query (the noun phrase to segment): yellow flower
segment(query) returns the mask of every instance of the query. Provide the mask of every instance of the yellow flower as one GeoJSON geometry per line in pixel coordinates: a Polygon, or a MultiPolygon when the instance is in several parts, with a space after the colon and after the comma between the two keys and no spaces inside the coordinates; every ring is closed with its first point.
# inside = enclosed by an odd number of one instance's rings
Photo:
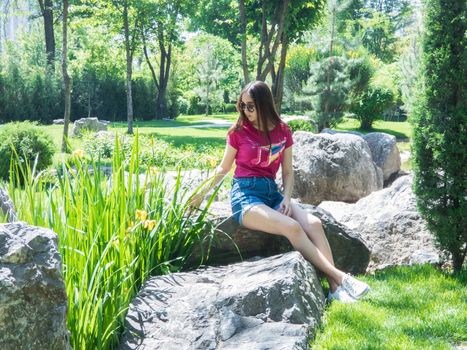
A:
{"type": "Polygon", "coordinates": [[[150,174],[154,176],[158,174],[160,171],[157,167],[153,166],[151,167],[150,168],[150,174]]]}
{"type": "Polygon", "coordinates": [[[85,152],[81,149],[77,149],[73,152],[73,156],[75,156],[79,158],[83,158],[85,156],[85,152]]]}
{"type": "Polygon", "coordinates": [[[126,232],[131,232],[133,229],[135,225],[134,221],[130,221],[129,225],[126,230],[126,232]]]}
{"type": "Polygon", "coordinates": [[[135,214],[136,218],[142,220],[140,221],[145,221],[147,218],[148,213],[146,211],[137,209],[135,214]]]}
{"type": "Polygon", "coordinates": [[[144,228],[150,230],[151,230],[155,227],[156,223],[156,221],[154,220],[145,220],[143,223],[144,228]]]}
{"type": "Polygon", "coordinates": [[[208,160],[211,167],[215,167],[217,164],[217,160],[213,157],[209,157],[208,160]]]}

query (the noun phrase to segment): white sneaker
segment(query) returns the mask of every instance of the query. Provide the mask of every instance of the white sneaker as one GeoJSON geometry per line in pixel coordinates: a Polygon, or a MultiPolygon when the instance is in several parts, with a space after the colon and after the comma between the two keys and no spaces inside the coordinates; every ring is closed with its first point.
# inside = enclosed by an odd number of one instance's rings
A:
{"type": "Polygon", "coordinates": [[[356,299],[349,295],[349,294],[342,286],[338,286],[334,293],[329,292],[328,297],[328,301],[336,300],[341,302],[344,303],[352,303],[356,302],[356,299]]]}
{"type": "Polygon", "coordinates": [[[356,299],[360,298],[370,290],[370,287],[365,283],[354,278],[349,275],[346,275],[343,279],[341,287],[347,291],[349,295],[356,299]]]}

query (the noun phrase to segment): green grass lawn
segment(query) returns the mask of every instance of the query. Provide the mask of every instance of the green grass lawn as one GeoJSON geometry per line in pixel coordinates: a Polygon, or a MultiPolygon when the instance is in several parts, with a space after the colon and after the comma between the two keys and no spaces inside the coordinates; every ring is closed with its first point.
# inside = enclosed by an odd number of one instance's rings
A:
{"type": "Polygon", "coordinates": [[[429,265],[408,267],[397,267],[378,272],[374,275],[361,278],[373,288],[364,299],[354,304],[332,303],[325,311],[323,325],[312,344],[312,349],[333,349],[337,350],[368,349],[453,349],[452,345],[467,344],[467,269],[456,275],[446,274],[429,265]]]}
{"type": "Polygon", "coordinates": [[[352,131],[356,131],[364,133],[373,132],[381,132],[388,133],[395,136],[399,140],[410,139],[412,134],[412,129],[410,123],[406,121],[404,122],[396,122],[392,121],[376,120],[373,124],[373,129],[370,131],[364,131],[359,128],[359,124],[358,120],[349,118],[346,118],[335,128],[339,130],[352,131]]]}

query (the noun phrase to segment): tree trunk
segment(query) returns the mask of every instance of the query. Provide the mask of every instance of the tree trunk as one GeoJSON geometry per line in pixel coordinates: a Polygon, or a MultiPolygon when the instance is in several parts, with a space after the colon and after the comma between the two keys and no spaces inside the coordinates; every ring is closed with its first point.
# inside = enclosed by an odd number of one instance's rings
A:
{"type": "Polygon", "coordinates": [[[124,1],[123,12],[124,32],[125,40],[126,62],[126,90],[127,108],[127,112],[128,134],[133,134],[133,113],[132,90],[132,52],[130,46],[129,28],[128,11],[128,1],[126,0],[124,1]]]}
{"type": "Polygon", "coordinates": [[[465,249],[458,249],[454,252],[450,252],[452,253],[453,264],[453,268],[455,272],[461,271],[465,259],[466,253],[465,249]]]}
{"type": "Polygon", "coordinates": [[[170,70],[171,60],[172,47],[170,44],[167,51],[164,44],[164,38],[161,32],[159,35],[159,46],[161,54],[160,60],[159,81],[159,85],[157,101],[156,110],[156,119],[160,120],[161,119],[168,117],[167,104],[167,99],[166,97],[170,70]]]}
{"type": "Polygon", "coordinates": [[[281,42],[281,53],[279,65],[277,71],[277,73],[273,82],[272,91],[275,103],[276,109],[279,114],[281,113],[281,107],[283,95],[284,76],[286,56],[287,56],[288,44],[288,40],[287,31],[284,29],[281,42]]]}
{"type": "Polygon", "coordinates": [[[44,29],[46,49],[47,60],[47,64],[50,69],[54,70],[55,54],[55,43],[53,21],[53,0],[39,0],[39,3],[44,22],[44,29]]]}
{"type": "Polygon", "coordinates": [[[71,79],[68,73],[67,68],[67,33],[68,25],[67,27],[68,13],[68,0],[63,0],[63,28],[62,33],[63,37],[62,42],[62,67],[64,90],[64,129],[62,141],[62,152],[67,152],[69,151],[67,142],[70,119],[71,95],[71,79]]]}
{"type": "Polygon", "coordinates": [[[243,69],[244,83],[245,85],[249,83],[250,81],[248,69],[247,55],[246,40],[247,36],[246,35],[246,22],[245,5],[244,0],[240,0],[240,13],[241,33],[242,39],[241,46],[242,68],[243,69]]]}

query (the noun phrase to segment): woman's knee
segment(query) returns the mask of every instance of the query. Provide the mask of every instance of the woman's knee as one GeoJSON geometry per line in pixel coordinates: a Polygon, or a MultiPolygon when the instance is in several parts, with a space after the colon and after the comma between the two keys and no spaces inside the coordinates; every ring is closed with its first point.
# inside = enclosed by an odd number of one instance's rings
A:
{"type": "Polygon", "coordinates": [[[309,226],[311,227],[312,231],[320,230],[323,228],[322,221],[317,217],[313,215],[308,215],[307,220],[309,226]]]}
{"type": "Polygon", "coordinates": [[[289,239],[291,241],[292,241],[300,237],[300,236],[305,234],[305,233],[302,227],[299,222],[291,218],[290,218],[283,224],[282,231],[283,231],[283,235],[289,239]]]}

